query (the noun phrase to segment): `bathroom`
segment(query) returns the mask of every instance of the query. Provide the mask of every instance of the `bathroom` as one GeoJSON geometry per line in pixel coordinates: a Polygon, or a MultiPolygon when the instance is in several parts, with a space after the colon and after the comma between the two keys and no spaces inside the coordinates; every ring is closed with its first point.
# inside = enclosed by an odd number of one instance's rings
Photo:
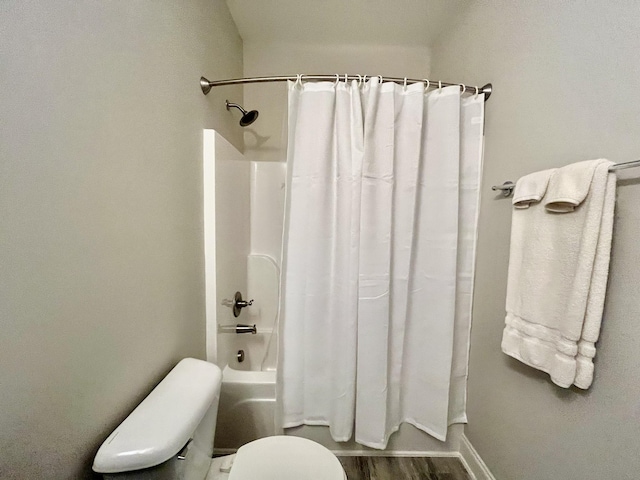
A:
{"type": "MultiPolygon", "coordinates": [[[[9,0],[0,5],[2,47],[1,216],[2,287],[0,291],[0,404],[1,478],[93,478],[91,466],[99,446],[183,357],[207,359],[214,337],[208,324],[204,225],[203,130],[214,130],[245,157],[247,184],[247,252],[280,259],[273,235],[277,225],[254,226],[265,217],[251,217],[252,195],[280,192],[279,175],[284,175],[287,91],[285,82],[214,87],[205,97],[197,81],[289,74],[362,74],[437,80],[481,86],[492,82],[493,93],[485,105],[484,145],[467,402],[468,424],[451,426],[446,443],[413,431],[386,452],[390,455],[410,452],[461,455],[473,470],[473,461],[496,479],[640,478],[640,390],[639,312],[636,233],[640,224],[638,169],[618,171],[614,234],[603,325],[596,358],[596,378],[590,390],[560,389],[543,374],[504,355],[499,347],[504,325],[512,204],[490,187],[537,171],[601,157],[619,163],[640,158],[640,138],[634,134],[640,113],[640,94],[635,86],[640,73],[640,9],[635,1],[400,1],[389,7],[383,1],[191,0],[180,2],[42,2],[9,0]],[[238,110],[226,111],[225,99],[261,113],[252,126],[240,127],[238,110]]],[[[332,450],[360,447],[332,444],[326,433],[311,434],[332,450]]],[[[256,314],[245,309],[237,322],[253,325],[256,314]]],[[[269,196],[274,205],[258,204],[275,212],[279,199],[269,196]]]]}

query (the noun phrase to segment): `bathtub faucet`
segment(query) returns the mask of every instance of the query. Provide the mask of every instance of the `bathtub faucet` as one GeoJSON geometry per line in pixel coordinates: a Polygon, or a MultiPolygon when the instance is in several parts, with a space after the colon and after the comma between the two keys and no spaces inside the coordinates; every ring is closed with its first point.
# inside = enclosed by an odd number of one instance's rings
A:
{"type": "Polygon", "coordinates": [[[248,333],[255,334],[257,333],[257,329],[255,324],[253,325],[247,325],[240,324],[236,325],[236,334],[248,333]]]}
{"type": "Polygon", "coordinates": [[[244,334],[246,333],[257,334],[257,328],[255,324],[253,325],[238,324],[234,325],[220,325],[217,330],[221,333],[227,333],[244,334]]]}

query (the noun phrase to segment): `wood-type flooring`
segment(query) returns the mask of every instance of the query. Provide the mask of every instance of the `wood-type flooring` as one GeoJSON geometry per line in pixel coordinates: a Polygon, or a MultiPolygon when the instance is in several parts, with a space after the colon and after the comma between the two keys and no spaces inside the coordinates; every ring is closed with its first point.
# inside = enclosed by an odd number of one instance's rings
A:
{"type": "Polygon", "coordinates": [[[455,457],[396,457],[374,456],[340,456],[339,458],[347,475],[347,480],[471,480],[471,476],[467,472],[459,459],[455,457]]]}

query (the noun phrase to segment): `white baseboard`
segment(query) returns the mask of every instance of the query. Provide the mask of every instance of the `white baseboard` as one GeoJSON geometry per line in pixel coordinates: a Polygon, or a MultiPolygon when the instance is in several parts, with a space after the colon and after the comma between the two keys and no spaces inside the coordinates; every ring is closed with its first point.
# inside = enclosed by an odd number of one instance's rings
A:
{"type": "Polygon", "coordinates": [[[347,456],[358,456],[373,457],[377,456],[392,457],[460,457],[459,453],[454,451],[405,451],[383,450],[355,450],[351,449],[347,450],[329,450],[337,456],[349,457],[347,456]]]}
{"type": "Polygon", "coordinates": [[[460,457],[463,464],[474,480],[496,480],[494,476],[489,469],[473,446],[467,438],[466,435],[462,435],[460,447],[460,457]]]}

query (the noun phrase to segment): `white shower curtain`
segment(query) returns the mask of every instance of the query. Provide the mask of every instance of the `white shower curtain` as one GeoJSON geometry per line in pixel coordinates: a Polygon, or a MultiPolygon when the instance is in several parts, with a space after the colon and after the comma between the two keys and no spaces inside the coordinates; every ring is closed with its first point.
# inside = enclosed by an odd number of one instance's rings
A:
{"type": "Polygon", "coordinates": [[[390,435],[405,421],[443,441],[450,423],[465,421],[466,382],[472,284],[482,150],[483,94],[462,99],[458,87],[448,87],[425,94],[423,83],[406,87],[373,79],[360,88],[357,83],[289,83],[289,107],[288,178],[283,258],[279,384],[283,426],[327,425],[335,441],[348,441],[355,431],[356,442],[375,448],[385,449],[390,435]]]}

